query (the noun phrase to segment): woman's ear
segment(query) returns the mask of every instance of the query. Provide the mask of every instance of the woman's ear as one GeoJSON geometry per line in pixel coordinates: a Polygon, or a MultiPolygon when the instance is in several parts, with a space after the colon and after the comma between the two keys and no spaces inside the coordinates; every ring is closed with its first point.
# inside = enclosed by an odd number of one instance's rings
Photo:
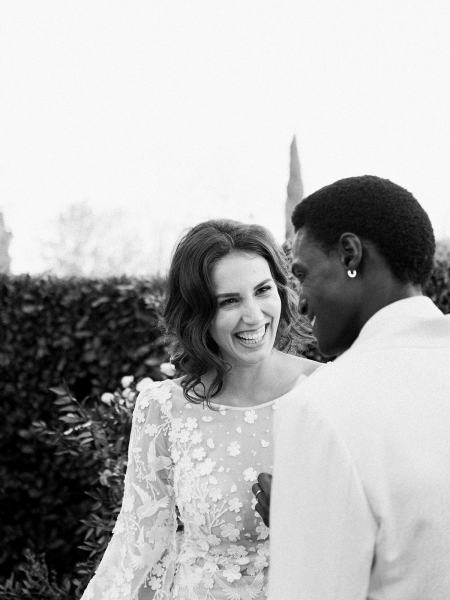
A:
{"type": "Polygon", "coordinates": [[[338,241],[338,251],[341,262],[347,271],[352,271],[357,272],[361,264],[363,255],[363,246],[360,238],[355,234],[347,232],[341,235],[338,241]]]}

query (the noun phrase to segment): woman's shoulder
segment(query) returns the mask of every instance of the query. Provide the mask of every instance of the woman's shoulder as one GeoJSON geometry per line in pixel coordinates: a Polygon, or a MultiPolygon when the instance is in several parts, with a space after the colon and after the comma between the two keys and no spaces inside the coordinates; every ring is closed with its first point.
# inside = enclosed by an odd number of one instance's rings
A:
{"type": "Polygon", "coordinates": [[[283,360],[285,368],[295,376],[299,377],[302,375],[309,376],[321,366],[323,363],[300,356],[289,354],[283,354],[283,360]]]}
{"type": "Polygon", "coordinates": [[[289,392],[302,382],[305,378],[310,376],[320,365],[320,363],[303,357],[285,353],[280,353],[277,361],[273,366],[272,377],[275,376],[276,382],[275,398],[277,398],[289,392]]]}
{"type": "Polygon", "coordinates": [[[168,379],[160,381],[153,380],[149,378],[145,378],[137,383],[136,388],[138,392],[138,398],[149,397],[157,399],[170,393],[170,384],[172,381],[168,379]]]}
{"type": "Polygon", "coordinates": [[[175,379],[168,378],[163,380],[153,380],[149,378],[145,378],[137,383],[136,389],[139,393],[139,396],[145,395],[149,395],[157,397],[159,395],[174,394],[172,393],[179,391],[182,393],[181,383],[182,377],[175,379]]]}
{"type": "Polygon", "coordinates": [[[140,418],[139,411],[152,412],[158,412],[169,415],[174,405],[178,405],[183,400],[183,393],[181,388],[177,381],[169,379],[158,381],[150,380],[146,379],[144,385],[137,385],[138,395],[136,399],[135,410],[140,418]]]}

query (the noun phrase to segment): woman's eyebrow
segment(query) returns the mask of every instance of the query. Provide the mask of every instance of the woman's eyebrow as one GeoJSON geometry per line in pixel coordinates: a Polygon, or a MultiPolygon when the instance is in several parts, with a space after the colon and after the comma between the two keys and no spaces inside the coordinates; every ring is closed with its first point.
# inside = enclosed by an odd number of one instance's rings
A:
{"type": "Polygon", "coordinates": [[[223,297],[232,297],[237,296],[240,294],[237,292],[231,292],[229,293],[221,293],[216,295],[216,298],[223,297]]]}
{"type": "MultiPolygon", "coordinates": [[[[229,293],[224,293],[216,294],[216,298],[223,297],[232,297],[239,296],[239,292],[227,292],[229,293]]],[[[254,289],[256,289],[267,283],[272,281],[272,278],[267,278],[256,285],[255,284],[254,289]]]]}
{"type": "Polygon", "coordinates": [[[274,279],[270,278],[268,278],[266,279],[255,286],[254,289],[256,289],[261,286],[267,283],[272,281],[274,279]]]}

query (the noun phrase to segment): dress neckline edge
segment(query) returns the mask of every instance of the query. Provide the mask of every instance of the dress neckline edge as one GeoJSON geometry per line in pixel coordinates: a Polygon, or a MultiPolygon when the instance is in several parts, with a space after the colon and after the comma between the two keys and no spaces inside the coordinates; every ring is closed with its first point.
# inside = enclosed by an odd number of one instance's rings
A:
{"type": "Polygon", "coordinates": [[[267,407],[273,405],[282,398],[290,393],[295,390],[299,383],[302,379],[307,377],[306,373],[301,373],[295,382],[292,388],[288,391],[278,397],[260,404],[253,405],[247,406],[236,406],[216,403],[214,402],[210,402],[211,406],[220,410],[246,410],[244,411],[254,410],[267,407]]]}

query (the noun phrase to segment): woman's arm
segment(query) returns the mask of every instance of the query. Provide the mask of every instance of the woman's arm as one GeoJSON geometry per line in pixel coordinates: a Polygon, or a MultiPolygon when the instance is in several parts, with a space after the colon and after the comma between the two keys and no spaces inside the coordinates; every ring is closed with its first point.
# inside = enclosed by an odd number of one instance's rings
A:
{"type": "Polygon", "coordinates": [[[138,396],[133,416],[122,507],[114,528],[111,540],[100,563],[81,600],[145,600],[169,598],[169,591],[172,581],[175,556],[175,538],[177,525],[172,480],[173,467],[167,444],[167,435],[170,424],[170,392],[167,385],[156,383],[138,396]]]}

